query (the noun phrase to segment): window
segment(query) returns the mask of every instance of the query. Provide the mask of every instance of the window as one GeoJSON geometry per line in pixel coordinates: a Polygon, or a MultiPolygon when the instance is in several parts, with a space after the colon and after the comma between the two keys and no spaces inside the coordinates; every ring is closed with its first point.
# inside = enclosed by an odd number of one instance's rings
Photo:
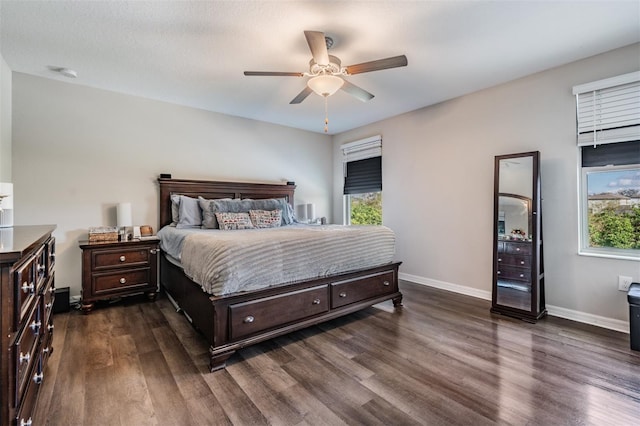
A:
{"type": "Polygon", "coordinates": [[[343,145],[344,182],[345,212],[344,223],[356,225],[373,224],[382,225],[382,170],[381,141],[380,136],[370,138],[343,145]]]}
{"type": "Polygon", "coordinates": [[[640,260],[640,72],[574,87],[574,93],[577,97],[577,136],[580,161],[580,254],[640,260]]]}

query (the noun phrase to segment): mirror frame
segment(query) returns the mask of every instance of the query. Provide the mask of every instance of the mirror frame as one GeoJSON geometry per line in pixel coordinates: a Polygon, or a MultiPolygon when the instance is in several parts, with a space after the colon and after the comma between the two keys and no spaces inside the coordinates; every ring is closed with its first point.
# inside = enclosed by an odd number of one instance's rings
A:
{"type": "Polygon", "coordinates": [[[539,161],[539,151],[496,156],[494,166],[494,204],[493,247],[493,275],[491,312],[520,319],[534,323],[546,315],[544,284],[541,208],[539,161]],[[532,247],[531,254],[531,274],[530,278],[531,288],[531,302],[528,310],[522,309],[507,305],[498,303],[498,264],[499,260],[498,245],[499,197],[505,195],[511,196],[514,194],[505,194],[499,189],[500,175],[500,160],[514,159],[524,157],[532,157],[532,174],[531,179],[532,193],[530,212],[530,231],[532,247]]]}

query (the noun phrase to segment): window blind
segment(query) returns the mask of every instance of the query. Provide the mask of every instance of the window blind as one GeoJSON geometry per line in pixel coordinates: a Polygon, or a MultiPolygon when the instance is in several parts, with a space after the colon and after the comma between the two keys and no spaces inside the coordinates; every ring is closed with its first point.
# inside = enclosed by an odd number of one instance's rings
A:
{"type": "Polygon", "coordinates": [[[358,194],[372,192],[377,192],[382,190],[382,181],[381,156],[377,156],[360,160],[347,162],[346,165],[346,171],[344,185],[344,194],[358,194]]]}
{"type": "Polygon", "coordinates": [[[640,140],[640,71],[574,87],[572,92],[576,95],[577,113],[577,141],[579,146],[595,145],[640,140]]]}

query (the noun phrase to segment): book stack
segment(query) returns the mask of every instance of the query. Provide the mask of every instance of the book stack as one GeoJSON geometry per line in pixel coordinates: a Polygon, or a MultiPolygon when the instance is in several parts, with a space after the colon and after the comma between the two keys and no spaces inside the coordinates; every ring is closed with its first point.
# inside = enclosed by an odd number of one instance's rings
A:
{"type": "Polygon", "coordinates": [[[114,226],[104,226],[100,227],[89,227],[89,242],[105,242],[118,241],[118,228],[114,226]]]}

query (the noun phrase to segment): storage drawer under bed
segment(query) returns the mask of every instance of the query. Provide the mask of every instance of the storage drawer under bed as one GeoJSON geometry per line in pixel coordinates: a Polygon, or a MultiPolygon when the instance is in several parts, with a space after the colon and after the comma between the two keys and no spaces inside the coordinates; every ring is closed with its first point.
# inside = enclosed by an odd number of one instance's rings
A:
{"type": "Polygon", "coordinates": [[[235,304],[229,306],[229,323],[231,340],[235,340],[266,330],[329,311],[329,298],[327,285],[321,285],[300,290],[246,302],[235,304]]]}
{"type": "Polygon", "coordinates": [[[395,284],[393,271],[386,271],[377,274],[331,283],[331,309],[335,308],[396,292],[398,291],[397,285],[395,284]]]}

